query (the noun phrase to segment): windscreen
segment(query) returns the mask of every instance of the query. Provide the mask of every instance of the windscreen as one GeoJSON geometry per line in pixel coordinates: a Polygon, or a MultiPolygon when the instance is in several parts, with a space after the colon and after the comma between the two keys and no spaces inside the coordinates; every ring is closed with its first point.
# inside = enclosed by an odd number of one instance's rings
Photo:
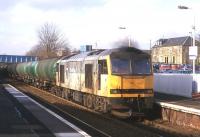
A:
{"type": "Polygon", "coordinates": [[[145,55],[146,54],[138,55],[140,54],[135,55],[130,53],[119,53],[121,54],[116,54],[111,56],[112,74],[116,74],[121,75],[119,74],[131,75],[138,74],[136,75],[143,74],[150,74],[151,72],[151,67],[150,60],[149,56],[145,55]]]}

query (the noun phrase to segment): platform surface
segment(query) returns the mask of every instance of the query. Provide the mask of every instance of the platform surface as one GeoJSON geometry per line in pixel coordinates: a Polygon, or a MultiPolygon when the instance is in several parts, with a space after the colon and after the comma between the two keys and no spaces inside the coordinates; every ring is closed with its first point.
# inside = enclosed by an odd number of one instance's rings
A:
{"type": "MultiPolygon", "coordinates": [[[[20,112],[19,113],[18,107],[16,104],[12,102],[9,97],[5,90],[4,90],[2,85],[0,85],[0,137],[33,137],[44,136],[48,137],[55,136],[50,132],[42,125],[34,121],[35,122],[28,121],[24,116],[23,118],[20,112]],[[37,130],[39,132],[34,132],[37,130]]],[[[29,116],[30,119],[33,119],[31,118],[33,117],[29,116]]]]}
{"type": "Polygon", "coordinates": [[[200,98],[195,98],[195,99],[183,97],[170,95],[165,94],[155,93],[155,98],[157,103],[164,107],[169,107],[173,109],[173,108],[181,111],[195,114],[200,115],[200,98]]]}
{"type": "Polygon", "coordinates": [[[5,84],[3,85],[7,92],[10,94],[20,102],[26,109],[32,113],[34,117],[38,119],[54,136],[61,137],[89,137],[89,135],[85,132],[80,129],[76,126],[64,119],[50,110],[40,104],[26,95],[21,92],[12,86],[8,84],[5,84]]]}

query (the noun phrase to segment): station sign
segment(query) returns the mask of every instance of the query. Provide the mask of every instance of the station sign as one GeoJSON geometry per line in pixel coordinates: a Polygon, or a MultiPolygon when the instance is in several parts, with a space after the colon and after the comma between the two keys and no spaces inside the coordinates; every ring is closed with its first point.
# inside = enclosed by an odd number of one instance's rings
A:
{"type": "Polygon", "coordinates": [[[197,58],[197,46],[190,46],[189,49],[189,59],[194,60],[197,58]]]}

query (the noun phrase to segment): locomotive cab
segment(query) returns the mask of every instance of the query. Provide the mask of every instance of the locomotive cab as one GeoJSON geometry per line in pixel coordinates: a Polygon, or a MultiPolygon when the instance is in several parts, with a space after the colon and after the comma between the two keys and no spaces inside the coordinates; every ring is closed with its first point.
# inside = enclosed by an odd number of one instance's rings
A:
{"type": "MultiPolygon", "coordinates": [[[[147,93],[154,88],[152,87],[153,83],[152,71],[150,57],[148,54],[137,54],[134,52],[119,52],[110,55],[110,61],[111,65],[110,69],[111,73],[110,78],[110,89],[112,89],[112,90],[111,94],[118,94],[125,93],[129,94],[129,98],[131,93],[136,93],[141,95],[141,93],[147,93]],[[138,90],[138,91],[133,92],[123,91],[124,90],[138,90]],[[145,90],[145,92],[140,92],[139,90],[145,90]],[[117,92],[117,90],[121,90],[121,92],[117,92]]],[[[132,97],[136,97],[135,95],[132,97]]]]}
{"type": "Polygon", "coordinates": [[[128,110],[127,112],[133,111],[133,112],[142,114],[145,111],[152,108],[153,102],[153,76],[151,64],[150,55],[139,50],[130,48],[126,48],[125,50],[121,50],[114,52],[111,53],[108,59],[108,65],[109,67],[108,72],[107,85],[105,85],[108,92],[107,91],[107,96],[109,99],[111,106],[110,106],[112,110],[128,110]]]}

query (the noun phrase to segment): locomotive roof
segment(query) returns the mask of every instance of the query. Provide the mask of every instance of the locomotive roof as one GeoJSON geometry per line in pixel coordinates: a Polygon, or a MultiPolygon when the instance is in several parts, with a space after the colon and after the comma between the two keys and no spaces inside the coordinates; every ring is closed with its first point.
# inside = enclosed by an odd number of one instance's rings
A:
{"type": "Polygon", "coordinates": [[[133,52],[137,54],[148,54],[140,50],[133,47],[122,47],[120,48],[108,49],[104,50],[100,49],[102,50],[97,50],[86,52],[80,54],[72,55],[62,59],[62,62],[75,61],[91,60],[97,59],[100,58],[104,58],[106,56],[116,52],[133,52]]]}
{"type": "Polygon", "coordinates": [[[69,57],[64,58],[63,61],[81,61],[87,58],[94,59],[94,58],[98,58],[99,56],[98,55],[103,51],[105,50],[95,50],[93,51],[86,52],[79,54],[73,55],[69,57]]]}

